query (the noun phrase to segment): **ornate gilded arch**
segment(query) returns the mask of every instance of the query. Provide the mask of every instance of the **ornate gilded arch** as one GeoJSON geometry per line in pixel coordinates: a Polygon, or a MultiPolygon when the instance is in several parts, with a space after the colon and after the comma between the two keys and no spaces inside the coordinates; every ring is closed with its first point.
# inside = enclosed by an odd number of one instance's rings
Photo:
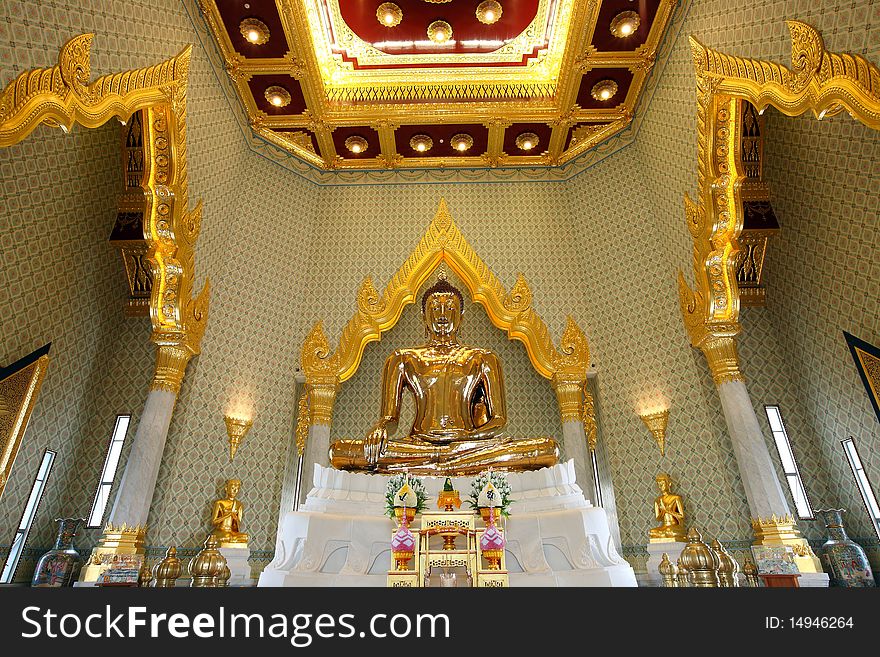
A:
{"type": "Polygon", "coordinates": [[[56,67],[25,71],[6,86],[0,97],[0,147],[11,146],[23,140],[42,124],[69,132],[77,123],[88,128],[99,127],[114,117],[125,123],[139,110],[144,115],[145,169],[141,187],[145,200],[142,229],[153,280],[150,301],[150,316],[153,329],[151,339],[159,348],[156,374],[152,385],[153,389],[179,390],[186,364],[192,356],[198,354],[208,315],[209,285],[207,279],[200,293],[193,297],[195,256],[194,249],[201,225],[201,201],[189,210],[186,135],[186,98],[191,46],[187,46],[178,55],[155,66],[103,76],[91,83],[90,50],[94,34],[84,34],[72,38],[62,47],[56,67]]]}
{"type": "MultiPolygon", "coordinates": [[[[581,419],[584,386],[590,364],[589,348],[586,335],[574,320],[569,316],[558,348],[554,344],[546,325],[532,306],[532,291],[521,273],[509,292],[467,242],[450,215],[445,200],[441,199],[437,212],[423,237],[380,295],[370,277],[365,278],[357,294],[357,309],[341,333],[336,350],[332,352],[321,321],[316,323],[304,342],[301,353],[301,366],[306,378],[306,390],[300,401],[301,413],[308,397],[309,424],[330,424],[334,397],[339,385],[354,375],[360,365],[365,348],[396,324],[406,306],[414,302],[419,289],[437,267],[443,262],[453,270],[469,290],[473,299],[484,307],[493,325],[507,333],[508,338],[522,343],[535,370],[553,383],[562,404],[562,389],[568,386],[572,391],[565,396],[574,400],[563,412],[563,419],[581,419]]],[[[305,443],[304,423],[297,435],[300,452],[305,443]]]]}
{"type": "Polygon", "coordinates": [[[691,36],[690,42],[697,80],[698,154],[698,195],[695,202],[685,195],[686,220],[693,242],[695,287],[691,288],[680,271],[678,277],[681,311],[691,344],[704,352],[716,383],[741,379],[734,337],[742,330],[739,322],[740,296],[736,275],[740,253],[739,240],[743,227],[743,211],[740,190],[745,174],[740,151],[742,103],[749,102],[762,112],[770,105],[789,117],[811,112],[819,119],[847,110],[853,118],[871,128],[880,130],[880,69],[859,55],[828,53],[819,33],[807,24],[796,21],[787,21],[792,41],[792,68],[771,62],[734,57],[712,50],[691,36]]]}

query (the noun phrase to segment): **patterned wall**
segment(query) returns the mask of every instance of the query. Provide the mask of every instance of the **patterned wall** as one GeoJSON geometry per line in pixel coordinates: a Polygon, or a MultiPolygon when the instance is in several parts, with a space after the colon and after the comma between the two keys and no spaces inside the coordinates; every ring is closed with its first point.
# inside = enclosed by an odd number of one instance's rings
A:
{"type": "MultiPolygon", "coordinates": [[[[521,270],[532,285],[537,308],[558,340],[568,312],[586,329],[591,345],[624,545],[634,559],[645,543],[657,470],[668,470],[677,481],[695,524],[725,542],[749,539],[748,511],[717,397],[702,355],[689,348],[677,309],[674,271],[690,268],[690,245],[684,223],[682,195],[696,183],[694,87],[687,34],[726,51],[788,61],[789,45],[782,19],[796,16],[817,26],[833,49],[866,52],[877,40],[876,2],[845,2],[768,4],[694,0],[663,68],[654,72],[656,88],[634,144],[599,162],[568,183],[450,184],[317,187],[250,150],[223,73],[191,2],[96,3],[79,11],[51,2],[37,15],[21,1],[9,0],[0,13],[0,83],[23,67],[50,65],[64,40],[82,31],[95,30],[94,73],[153,64],[194,42],[189,111],[190,197],[205,199],[205,219],[197,253],[198,277],[211,276],[213,305],[201,356],[190,364],[173,420],[150,519],[149,544],[196,547],[208,529],[208,508],[226,477],[240,476],[255,565],[266,562],[273,546],[283,469],[292,435],[294,372],[303,336],[319,318],[333,340],[353,310],[356,288],[368,273],[381,288],[417,243],[443,195],[465,237],[508,287],[521,270]],[[222,413],[237,405],[252,409],[256,421],[232,465],[228,463],[222,413]],[[663,460],[636,412],[662,402],[671,406],[667,455],[663,460]]],[[[115,126],[63,136],[42,129],[24,144],[0,151],[0,233],[15,236],[0,245],[0,304],[17,312],[0,314],[0,357],[7,363],[52,338],[54,359],[10,484],[0,504],[0,544],[10,539],[42,449],[54,443],[62,455],[29,545],[48,547],[56,514],[88,511],[113,415],[142,408],[154,356],[145,321],[124,319],[119,310],[124,291],[121,265],[104,241],[112,221],[117,186],[115,126]],[[104,257],[88,259],[97,247],[104,257]]],[[[857,191],[878,183],[873,169],[850,179],[853,157],[876,158],[877,135],[834,121],[819,123],[769,119],[768,168],[784,233],[769,255],[770,307],[746,312],[741,351],[754,402],[781,402],[813,502],[861,510],[837,443],[840,431],[857,436],[871,479],[879,482],[875,426],[839,329],[879,343],[876,305],[866,296],[880,276],[876,264],[876,196],[857,191]],[[833,208],[834,191],[850,189],[845,210],[833,208]],[[808,264],[786,247],[816,248],[808,264]],[[865,250],[861,262],[844,255],[855,242],[865,250]],[[793,202],[815,198],[809,214],[793,202]]],[[[532,371],[519,345],[506,342],[476,306],[466,316],[463,338],[501,352],[513,403],[511,433],[559,433],[557,409],[548,385],[532,371]]],[[[380,362],[392,348],[421,338],[418,314],[412,307],[381,343],[369,346],[362,368],[339,394],[334,430],[337,435],[361,435],[376,413],[380,362]]],[[[91,533],[78,542],[87,547],[96,539],[91,533]]],[[[863,522],[853,534],[869,536],[863,522]]]]}

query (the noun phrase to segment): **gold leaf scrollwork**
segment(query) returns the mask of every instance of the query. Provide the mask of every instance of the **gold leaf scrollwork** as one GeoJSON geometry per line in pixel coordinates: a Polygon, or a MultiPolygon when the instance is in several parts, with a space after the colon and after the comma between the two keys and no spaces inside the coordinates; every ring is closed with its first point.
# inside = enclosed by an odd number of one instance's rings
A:
{"type": "Polygon", "coordinates": [[[369,316],[382,313],[385,309],[386,305],[384,301],[379,294],[374,285],[371,277],[366,277],[363,282],[358,292],[357,299],[358,309],[363,313],[369,316]]]}
{"type": "Polygon", "coordinates": [[[591,451],[595,451],[597,444],[597,424],[595,418],[595,413],[594,400],[587,383],[585,382],[583,388],[583,401],[581,409],[581,417],[588,445],[591,451]]]}
{"type": "Polygon", "coordinates": [[[505,309],[513,313],[517,313],[522,312],[530,308],[532,300],[532,293],[522,273],[519,273],[514,285],[504,299],[504,305],[505,309]]]}
{"type": "Polygon", "coordinates": [[[307,442],[309,428],[311,421],[309,406],[309,390],[307,386],[301,395],[298,402],[298,412],[295,433],[296,446],[298,455],[303,456],[307,442]]]}
{"type": "Polygon", "coordinates": [[[304,371],[313,376],[326,376],[335,374],[335,358],[331,353],[330,346],[323,329],[323,324],[320,320],[315,325],[304,342],[301,354],[301,364],[304,371]]]}
{"type": "Polygon", "coordinates": [[[571,316],[567,317],[566,327],[562,335],[561,344],[556,360],[556,364],[557,370],[572,368],[584,368],[585,371],[589,364],[589,349],[586,336],[571,316]]]}

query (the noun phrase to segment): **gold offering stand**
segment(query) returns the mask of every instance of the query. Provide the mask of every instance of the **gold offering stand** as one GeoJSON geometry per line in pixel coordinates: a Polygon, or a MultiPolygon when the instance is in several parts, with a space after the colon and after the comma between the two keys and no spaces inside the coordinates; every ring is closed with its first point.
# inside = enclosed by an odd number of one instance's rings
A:
{"type": "Polygon", "coordinates": [[[494,556],[491,561],[481,553],[479,546],[485,528],[477,528],[477,514],[457,511],[422,512],[418,529],[412,530],[417,539],[413,558],[407,562],[406,567],[412,566],[412,570],[392,570],[388,572],[387,587],[426,587],[446,585],[476,587],[509,587],[509,581],[505,557],[502,550],[500,559],[494,556]]]}

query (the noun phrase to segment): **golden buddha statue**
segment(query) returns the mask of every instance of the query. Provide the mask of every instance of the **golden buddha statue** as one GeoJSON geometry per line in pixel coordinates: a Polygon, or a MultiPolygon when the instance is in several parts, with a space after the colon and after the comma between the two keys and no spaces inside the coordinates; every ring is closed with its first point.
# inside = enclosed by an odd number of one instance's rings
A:
{"type": "Polygon", "coordinates": [[[671,492],[671,477],[665,473],[657,474],[656,480],[660,494],[654,501],[654,511],[656,519],[660,522],[660,526],[650,529],[649,534],[651,542],[659,542],[665,540],[685,541],[686,533],[684,525],[684,508],[681,496],[671,492]]]}
{"type": "Polygon", "coordinates": [[[243,505],[236,497],[240,490],[241,482],[237,479],[229,479],[225,486],[226,497],[215,501],[212,510],[212,524],[214,528],[211,534],[217,541],[221,547],[246,547],[248,542],[248,534],[239,531],[242,517],[243,505]]]}
{"type": "Polygon", "coordinates": [[[389,473],[407,470],[414,474],[448,476],[477,474],[489,467],[517,471],[538,469],[558,463],[558,444],[550,437],[512,439],[503,432],[507,420],[504,387],[500,361],[492,351],[459,344],[457,335],[463,311],[462,293],[446,280],[445,274],[441,272],[438,282],[426,291],[422,298],[422,314],[428,340],[424,346],[397,350],[389,356],[384,365],[381,392],[381,417],[364,440],[337,440],[330,447],[330,461],[334,468],[389,473]],[[404,390],[409,390],[415,402],[415,418],[406,439],[392,439],[398,425],[404,390]]]}

